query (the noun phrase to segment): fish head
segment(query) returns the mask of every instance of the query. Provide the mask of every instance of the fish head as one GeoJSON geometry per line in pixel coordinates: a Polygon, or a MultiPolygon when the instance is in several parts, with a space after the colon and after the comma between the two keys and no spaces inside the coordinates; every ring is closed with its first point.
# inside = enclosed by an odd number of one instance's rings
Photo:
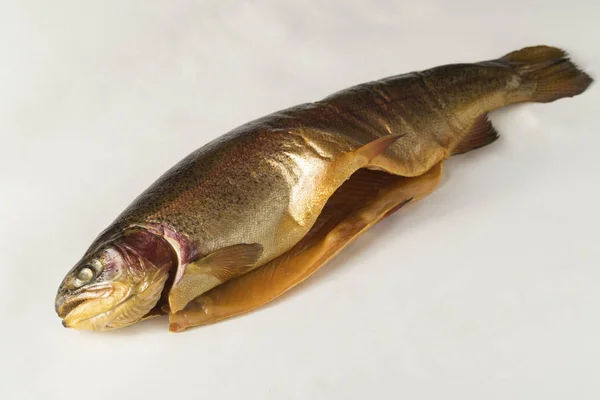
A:
{"type": "Polygon", "coordinates": [[[160,236],[142,229],[136,229],[124,232],[86,255],[66,275],[59,287],[55,303],[55,308],[65,327],[83,330],[103,331],[124,327],[139,321],[157,306],[170,273],[176,263],[176,258],[173,250],[166,241],[160,236]]]}

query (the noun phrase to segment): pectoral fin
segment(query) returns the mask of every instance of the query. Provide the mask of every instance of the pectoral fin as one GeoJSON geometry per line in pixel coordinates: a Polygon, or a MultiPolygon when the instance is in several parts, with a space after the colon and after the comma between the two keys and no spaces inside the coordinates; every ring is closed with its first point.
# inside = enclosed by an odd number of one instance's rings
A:
{"type": "Polygon", "coordinates": [[[315,272],[350,243],[376,223],[409,202],[420,199],[431,192],[438,185],[441,175],[441,163],[418,178],[403,178],[376,171],[360,170],[332,196],[313,228],[306,237],[288,252],[263,266],[217,287],[195,299],[182,311],[169,315],[171,331],[177,332],[189,327],[208,324],[255,309],[273,300],[301,282],[315,272]]]}
{"type": "Polygon", "coordinates": [[[176,312],[182,309],[192,300],[205,292],[222,283],[227,281],[232,278],[242,275],[253,269],[254,265],[262,253],[262,245],[256,244],[242,244],[230,246],[216,251],[206,256],[186,265],[182,276],[174,282],[169,294],[169,305],[171,312],[176,312]]]}

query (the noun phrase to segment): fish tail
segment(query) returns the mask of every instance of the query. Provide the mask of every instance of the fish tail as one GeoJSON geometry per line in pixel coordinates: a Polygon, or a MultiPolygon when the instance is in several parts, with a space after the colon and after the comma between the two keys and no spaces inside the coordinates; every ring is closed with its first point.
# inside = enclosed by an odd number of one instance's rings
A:
{"type": "Polygon", "coordinates": [[[494,142],[499,136],[487,117],[487,112],[510,104],[524,102],[534,102],[547,103],[566,97],[572,97],[583,93],[594,80],[572,62],[565,51],[561,49],[542,45],[524,48],[507,54],[500,58],[491,62],[494,67],[501,65],[504,72],[509,68],[509,73],[503,75],[507,80],[502,82],[505,96],[499,97],[503,99],[496,103],[487,103],[487,108],[476,117],[470,129],[458,144],[450,150],[452,155],[461,154],[494,142]]]}
{"type": "Polygon", "coordinates": [[[503,63],[507,63],[516,73],[520,82],[509,95],[511,102],[537,102],[544,103],[551,102],[564,97],[572,97],[583,93],[594,80],[572,62],[565,51],[555,47],[543,46],[534,46],[511,52],[498,60],[503,63]]]}

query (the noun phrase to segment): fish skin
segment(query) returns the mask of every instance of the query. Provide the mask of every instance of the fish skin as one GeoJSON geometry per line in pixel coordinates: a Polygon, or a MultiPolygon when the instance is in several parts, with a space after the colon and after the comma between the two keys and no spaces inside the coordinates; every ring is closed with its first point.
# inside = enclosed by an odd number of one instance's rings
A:
{"type": "MultiPolygon", "coordinates": [[[[316,217],[306,210],[323,191],[329,193],[332,189],[310,183],[327,180],[327,167],[345,153],[380,137],[394,132],[408,135],[391,148],[391,158],[405,169],[404,176],[419,175],[448,155],[450,146],[459,138],[449,128],[445,113],[439,111],[434,99],[424,100],[429,96],[420,74],[408,74],[343,91],[320,102],[302,105],[270,115],[242,126],[195,151],[166,173],[127,208],[99,239],[112,235],[130,225],[165,225],[188,238],[195,248],[190,251],[190,258],[208,254],[221,248],[240,243],[261,243],[265,249],[262,264],[287,250],[304,235],[316,217]],[[300,233],[290,240],[281,240],[282,224],[288,230],[300,229],[300,233]],[[299,206],[304,208],[297,212],[293,211],[299,206]],[[416,147],[422,149],[415,154],[416,147]]],[[[473,66],[466,66],[466,71],[473,74],[473,66]]]]}
{"type": "Polygon", "coordinates": [[[336,188],[328,187],[328,182],[340,182],[335,170],[328,168],[342,155],[383,136],[393,134],[406,135],[388,148],[378,167],[397,175],[418,176],[449,156],[452,150],[468,132],[474,121],[483,114],[512,102],[509,95],[519,76],[507,63],[483,62],[475,64],[453,64],[396,76],[356,86],[331,95],[320,101],[296,106],[244,124],[192,153],[168,171],[134,201],[98,239],[96,244],[131,225],[167,227],[186,237],[189,255],[180,261],[184,263],[222,248],[240,243],[260,243],[266,251],[257,264],[263,264],[291,247],[307,232],[328,197],[336,188]]]}
{"type": "Polygon", "coordinates": [[[188,263],[225,247],[243,243],[261,245],[264,250],[254,267],[261,266],[290,249],[306,235],[330,196],[354,171],[339,167],[340,160],[348,154],[384,136],[403,136],[365,166],[405,177],[419,176],[451,155],[453,150],[469,133],[474,123],[488,112],[512,103],[527,101],[551,101],[557,98],[579,94],[591,83],[591,79],[568,62],[564,53],[552,53],[552,57],[562,57],[577,74],[556,76],[564,80],[554,98],[545,91],[542,99],[540,89],[548,85],[548,78],[527,64],[527,56],[536,48],[533,63],[547,63],[542,68],[555,68],[545,57],[545,45],[512,53],[518,56],[473,64],[453,64],[387,78],[346,89],[316,102],[299,105],[244,124],[192,153],[164,174],[135,200],[92,244],[86,254],[91,254],[131,226],[145,228],[167,239],[178,255],[179,269],[188,263]]]}
{"type": "Polygon", "coordinates": [[[329,200],[310,232],[293,248],[274,260],[237,278],[232,279],[197,297],[185,307],[183,311],[171,310],[169,317],[169,331],[180,332],[190,327],[210,324],[254,310],[274,300],[305,280],[317,271],[363,233],[382,220],[408,204],[419,200],[433,192],[440,182],[442,174],[442,165],[438,164],[419,177],[407,178],[365,169],[358,171],[339,188],[329,200]]]}

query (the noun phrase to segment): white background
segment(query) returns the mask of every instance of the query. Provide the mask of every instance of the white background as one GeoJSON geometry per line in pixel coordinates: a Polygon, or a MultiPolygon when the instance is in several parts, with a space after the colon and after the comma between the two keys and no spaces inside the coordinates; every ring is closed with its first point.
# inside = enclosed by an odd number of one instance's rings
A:
{"type": "Polygon", "coordinates": [[[502,137],[495,145],[449,161],[441,188],[424,201],[402,211],[370,231],[314,277],[271,306],[246,316],[180,334],[169,334],[165,317],[114,333],[87,333],[64,329],[52,308],[58,283],[100,231],[142,190],[189,152],[238,125],[279,109],[316,99],[353,84],[447,63],[486,60],[527,45],[546,44],[564,47],[583,68],[600,77],[600,4],[596,1],[450,1],[442,0],[362,1],[77,1],[5,1],[0,2],[0,399],[130,398],[159,399],[534,399],[600,399],[600,215],[599,208],[600,90],[594,85],[585,95],[545,105],[526,105],[495,113],[492,118],[502,137]]]}

